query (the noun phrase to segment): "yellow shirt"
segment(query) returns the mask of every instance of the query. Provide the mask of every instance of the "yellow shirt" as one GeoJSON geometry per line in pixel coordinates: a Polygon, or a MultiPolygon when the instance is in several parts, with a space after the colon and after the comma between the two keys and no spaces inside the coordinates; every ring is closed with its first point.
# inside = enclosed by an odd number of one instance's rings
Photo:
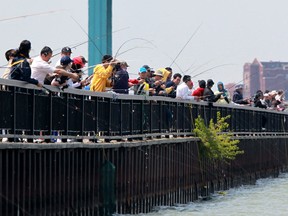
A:
{"type": "Polygon", "coordinates": [[[96,65],[93,71],[93,77],[91,81],[90,90],[93,91],[101,92],[105,92],[105,91],[107,80],[111,75],[112,73],[113,67],[110,65],[105,69],[103,65],[101,64],[97,64],[99,65],[96,65]]]}

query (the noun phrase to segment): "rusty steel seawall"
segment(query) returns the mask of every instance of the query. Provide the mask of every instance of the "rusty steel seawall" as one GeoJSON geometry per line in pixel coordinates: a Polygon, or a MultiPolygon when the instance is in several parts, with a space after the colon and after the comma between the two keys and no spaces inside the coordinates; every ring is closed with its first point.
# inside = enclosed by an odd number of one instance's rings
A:
{"type": "Polygon", "coordinates": [[[287,135],[263,135],[241,136],[239,146],[246,152],[230,164],[214,164],[206,160],[199,161],[198,139],[190,137],[166,139],[158,139],[130,142],[94,144],[73,143],[69,144],[42,144],[4,143],[0,144],[0,215],[109,215],[111,210],[107,210],[103,198],[103,186],[101,182],[102,176],[101,170],[105,161],[111,162],[115,167],[115,184],[111,185],[113,194],[108,195],[115,196],[115,212],[123,214],[134,214],[142,212],[150,212],[155,206],[170,205],[177,203],[186,203],[209,196],[209,194],[219,190],[223,190],[243,184],[254,183],[257,178],[272,176],[277,177],[280,171],[286,171],[288,163],[287,135]]]}

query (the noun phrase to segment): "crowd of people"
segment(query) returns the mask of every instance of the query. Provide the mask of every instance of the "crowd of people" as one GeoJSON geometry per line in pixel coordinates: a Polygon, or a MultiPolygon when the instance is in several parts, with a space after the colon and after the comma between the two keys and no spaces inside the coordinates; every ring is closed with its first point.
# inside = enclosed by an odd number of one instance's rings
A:
{"type": "Polygon", "coordinates": [[[129,94],[133,90],[134,95],[165,96],[180,99],[200,101],[206,101],[214,103],[242,105],[282,111],[285,109],[284,98],[284,91],[267,90],[265,91],[258,90],[252,98],[243,98],[243,84],[234,85],[235,89],[232,96],[220,80],[217,84],[217,91],[213,92],[214,81],[212,79],[204,80],[198,80],[198,84],[196,89],[194,89],[194,83],[189,75],[182,75],[179,73],[174,73],[171,67],[160,68],[155,70],[147,65],[140,67],[138,71],[138,78],[131,79],[127,70],[129,66],[126,61],[120,61],[114,58],[110,55],[104,55],[101,62],[94,67],[93,74],[82,80],[83,70],[87,61],[83,56],[77,56],[71,59],[71,48],[67,47],[63,47],[60,57],[55,66],[52,66],[50,60],[53,54],[52,49],[47,46],[43,47],[38,57],[30,58],[31,43],[27,40],[23,40],[18,49],[11,49],[6,52],[5,56],[8,62],[8,66],[3,75],[3,78],[25,81],[32,84],[42,87],[43,84],[57,86],[62,89],[67,88],[76,88],[99,92],[104,92],[108,89],[118,94],[129,94]]]}
{"type": "Polygon", "coordinates": [[[40,52],[39,56],[30,59],[31,42],[27,40],[23,40],[17,49],[10,49],[6,51],[5,56],[8,62],[8,65],[2,77],[3,78],[24,81],[42,87],[43,84],[55,86],[62,88],[68,87],[81,88],[86,85],[85,81],[81,81],[82,70],[87,62],[83,56],[78,56],[71,59],[71,48],[65,46],[61,51],[61,55],[55,66],[51,65],[50,59],[52,58],[53,52],[51,48],[47,46],[43,47],[40,52]]]}

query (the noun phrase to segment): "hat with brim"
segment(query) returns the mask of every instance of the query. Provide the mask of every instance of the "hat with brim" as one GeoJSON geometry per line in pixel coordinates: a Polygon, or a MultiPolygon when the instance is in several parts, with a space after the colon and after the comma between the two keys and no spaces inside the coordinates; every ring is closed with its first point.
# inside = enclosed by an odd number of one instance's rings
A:
{"type": "Polygon", "coordinates": [[[63,53],[72,53],[72,51],[70,47],[66,46],[67,47],[63,47],[61,51],[63,53]]]}
{"type": "Polygon", "coordinates": [[[277,91],[276,90],[272,90],[272,91],[268,93],[271,95],[276,95],[277,93],[277,91]]]}
{"type": "Polygon", "coordinates": [[[154,74],[153,72],[153,76],[159,76],[163,77],[163,72],[159,70],[157,70],[154,74]]]}
{"type": "Polygon", "coordinates": [[[130,67],[129,66],[126,61],[122,61],[121,63],[120,61],[120,65],[122,65],[126,67],[130,67]]]}

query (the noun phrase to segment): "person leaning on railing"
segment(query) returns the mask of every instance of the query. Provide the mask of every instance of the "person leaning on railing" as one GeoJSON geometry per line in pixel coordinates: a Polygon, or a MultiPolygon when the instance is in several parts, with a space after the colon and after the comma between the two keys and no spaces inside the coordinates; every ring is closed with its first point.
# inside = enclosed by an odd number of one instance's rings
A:
{"type": "Polygon", "coordinates": [[[32,73],[32,78],[36,79],[40,82],[39,83],[43,84],[45,79],[48,74],[53,75],[57,75],[66,76],[70,78],[78,78],[78,75],[74,73],[71,73],[59,68],[56,68],[50,65],[50,60],[52,56],[53,52],[51,48],[46,46],[45,47],[41,49],[40,56],[39,56],[35,58],[34,59],[31,65],[32,73]]]}
{"type": "Polygon", "coordinates": [[[192,94],[193,83],[191,79],[191,76],[187,75],[184,75],[183,79],[183,83],[178,86],[176,90],[176,98],[178,99],[193,100],[195,99],[194,96],[191,96],[192,94]]]}
{"type": "Polygon", "coordinates": [[[124,61],[121,62],[117,63],[115,66],[115,73],[112,80],[113,82],[113,86],[112,88],[114,92],[121,94],[128,94],[129,90],[128,90],[130,86],[128,81],[129,79],[129,75],[126,68],[130,66],[124,61]]]}
{"type": "Polygon", "coordinates": [[[105,92],[107,84],[108,84],[108,80],[111,76],[115,65],[117,63],[115,58],[114,60],[111,55],[104,55],[102,59],[102,63],[95,66],[93,72],[93,77],[91,81],[90,88],[91,91],[101,92],[105,92]]]}
{"type": "Polygon", "coordinates": [[[25,81],[29,83],[34,84],[40,87],[42,86],[40,82],[37,79],[31,78],[31,69],[30,65],[31,61],[29,54],[29,53],[31,49],[31,45],[30,41],[26,40],[23,40],[20,44],[19,48],[16,51],[11,63],[11,67],[9,75],[9,79],[19,80],[21,81],[25,81]]]}
{"type": "Polygon", "coordinates": [[[180,83],[181,81],[182,75],[178,73],[177,73],[173,75],[173,80],[166,83],[166,87],[165,91],[166,91],[168,97],[176,98],[174,97],[176,97],[176,93],[177,87],[180,83]]]}
{"type": "Polygon", "coordinates": [[[245,100],[243,97],[243,85],[241,84],[239,84],[235,86],[235,91],[233,93],[233,102],[236,104],[245,105],[249,105],[251,104],[251,100],[246,98],[245,100]]]}
{"type": "Polygon", "coordinates": [[[218,101],[223,93],[224,92],[219,92],[219,94],[215,95],[212,89],[213,85],[214,85],[214,81],[212,79],[208,79],[206,83],[206,88],[204,90],[203,95],[204,101],[213,102],[214,102],[218,101]]]}
{"type": "Polygon", "coordinates": [[[166,87],[162,80],[163,79],[163,75],[162,71],[158,70],[153,74],[152,82],[150,86],[152,89],[150,91],[150,95],[157,96],[165,96],[166,94],[165,89],[166,87]]]}
{"type": "Polygon", "coordinates": [[[204,99],[203,94],[206,87],[206,81],[204,80],[198,80],[198,88],[193,91],[192,96],[196,97],[195,98],[195,100],[199,101],[204,99]]]}
{"type": "Polygon", "coordinates": [[[10,49],[5,52],[5,57],[8,63],[6,68],[2,76],[3,79],[8,79],[9,77],[10,70],[11,66],[11,64],[15,55],[16,51],[15,49],[10,49]]]}

